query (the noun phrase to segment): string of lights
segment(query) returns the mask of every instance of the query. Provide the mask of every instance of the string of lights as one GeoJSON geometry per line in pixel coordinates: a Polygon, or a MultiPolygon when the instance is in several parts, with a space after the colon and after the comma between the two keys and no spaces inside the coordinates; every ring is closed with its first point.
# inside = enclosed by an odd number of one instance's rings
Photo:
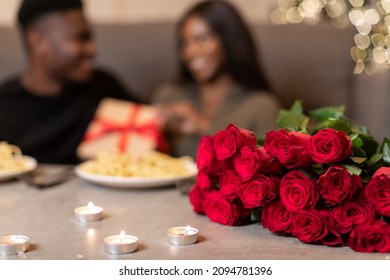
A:
{"type": "Polygon", "coordinates": [[[325,17],[329,18],[334,25],[339,28],[344,28],[348,23],[348,19],[347,12],[349,8],[345,0],[278,0],[278,6],[271,14],[271,21],[275,24],[300,23],[315,24],[319,23],[322,18],[325,17]]]}
{"type": "Polygon", "coordinates": [[[327,19],[331,21],[334,26],[338,28],[344,28],[349,24],[353,24],[357,30],[357,34],[354,37],[355,46],[351,47],[351,57],[355,61],[356,65],[354,73],[362,73],[363,71],[370,74],[376,72],[382,65],[385,69],[390,68],[390,0],[374,0],[370,1],[360,0],[278,0],[278,6],[271,14],[271,21],[275,24],[302,23],[311,24],[316,24],[323,20],[327,19]]]}

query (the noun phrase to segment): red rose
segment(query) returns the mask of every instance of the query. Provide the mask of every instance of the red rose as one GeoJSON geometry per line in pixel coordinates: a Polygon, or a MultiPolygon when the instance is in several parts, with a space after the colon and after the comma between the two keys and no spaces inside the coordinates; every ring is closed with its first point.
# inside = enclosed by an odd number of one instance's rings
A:
{"type": "Polygon", "coordinates": [[[281,200],[289,211],[295,211],[299,209],[308,208],[313,208],[318,201],[319,197],[319,187],[315,181],[305,176],[301,171],[297,170],[293,170],[288,173],[282,178],[280,186],[280,196],[281,200]]]}
{"type": "Polygon", "coordinates": [[[348,246],[354,250],[358,252],[371,252],[390,253],[390,226],[383,221],[377,220],[370,224],[362,224],[353,229],[348,242],[348,246]]]}
{"type": "Polygon", "coordinates": [[[205,170],[199,170],[198,174],[197,175],[197,185],[203,190],[210,191],[215,187],[216,179],[213,177],[209,175],[210,174],[203,171],[205,170]]]}
{"type": "Polygon", "coordinates": [[[332,209],[331,214],[336,222],[335,229],[342,234],[350,233],[354,226],[359,225],[365,223],[370,223],[374,220],[375,216],[375,210],[371,206],[366,203],[352,202],[346,202],[332,209]]]}
{"type": "Polygon", "coordinates": [[[242,180],[243,181],[247,181],[252,178],[258,169],[259,165],[259,153],[257,149],[252,149],[247,146],[244,146],[240,151],[233,159],[233,165],[238,175],[242,180]]]}
{"type": "Polygon", "coordinates": [[[217,159],[220,160],[225,160],[231,157],[240,149],[245,146],[251,146],[256,147],[256,137],[250,132],[248,130],[240,129],[235,126],[231,124],[225,129],[217,132],[214,137],[214,147],[217,159]]]}
{"type": "Polygon", "coordinates": [[[365,195],[370,204],[372,205],[379,214],[386,216],[390,216],[390,177],[380,173],[377,173],[381,175],[374,176],[367,185],[365,189],[365,195]]]}
{"type": "Polygon", "coordinates": [[[380,175],[387,175],[385,176],[390,177],[390,167],[383,167],[379,168],[374,174],[373,177],[380,175]]]}
{"type": "Polygon", "coordinates": [[[326,209],[320,209],[319,211],[318,209],[319,216],[320,215],[325,223],[325,225],[327,229],[327,234],[322,238],[321,243],[328,246],[340,246],[344,244],[344,243],[340,234],[336,229],[337,224],[335,220],[328,210],[326,209]]]}
{"type": "MultiPolygon", "coordinates": [[[[296,154],[298,161],[296,165],[294,167],[303,167],[307,167],[311,165],[313,161],[309,153],[307,146],[309,141],[311,137],[310,135],[303,133],[292,131],[293,132],[289,132],[290,139],[290,143],[294,148],[296,150],[296,154]]],[[[293,167],[289,167],[289,168],[293,168],[293,167]]]]}
{"type": "Polygon", "coordinates": [[[301,210],[296,212],[292,214],[292,235],[296,237],[300,240],[304,242],[309,243],[320,241],[327,235],[328,231],[324,220],[317,210],[311,209],[301,210]]]}
{"type": "Polygon", "coordinates": [[[352,175],[342,166],[338,166],[334,165],[329,168],[326,172],[319,177],[318,182],[321,187],[321,191],[320,193],[327,203],[331,204],[332,206],[343,201],[350,199],[362,188],[362,182],[360,176],[352,175]]]}
{"type": "Polygon", "coordinates": [[[295,132],[287,132],[283,129],[277,131],[272,131],[268,132],[265,139],[264,146],[269,155],[276,158],[280,162],[288,168],[292,169],[298,167],[306,167],[311,165],[312,160],[308,152],[307,147],[309,140],[311,136],[307,134],[295,132]]]}
{"type": "Polygon", "coordinates": [[[266,203],[262,209],[261,218],[261,222],[264,228],[268,228],[272,232],[278,233],[282,233],[282,234],[291,232],[291,226],[290,228],[291,220],[291,216],[281,201],[270,203],[266,203]]]}
{"type": "Polygon", "coordinates": [[[231,125],[228,126],[228,129],[238,129],[239,133],[239,144],[240,148],[245,146],[254,147],[257,145],[257,139],[253,132],[242,128],[238,128],[231,124],[231,125]]]}
{"type": "Polygon", "coordinates": [[[220,191],[222,195],[226,197],[229,201],[232,201],[238,197],[238,190],[240,189],[241,185],[241,180],[238,176],[236,172],[232,170],[228,170],[221,175],[219,180],[220,184],[220,191]]]}
{"type": "Polygon", "coordinates": [[[205,214],[204,205],[205,200],[209,193],[209,192],[203,190],[196,184],[195,184],[189,193],[189,198],[190,202],[193,207],[193,211],[199,214],[205,214]]]}
{"type": "Polygon", "coordinates": [[[326,128],[321,130],[310,138],[309,145],[309,152],[313,160],[318,163],[323,163],[327,164],[339,162],[345,159],[352,154],[352,143],[346,134],[342,131],[337,131],[331,128],[326,128]]]}
{"type": "Polygon", "coordinates": [[[207,197],[203,205],[205,212],[207,216],[211,221],[226,225],[238,225],[250,215],[250,211],[245,210],[241,204],[236,202],[229,202],[221,193],[217,191],[212,191],[207,197]]]}
{"type": "Polygon", "coordinates": [[[213,173],[211,174],[219,176],[227,170],[234,170],[234,167],[231,161],[230,160],[226,160],[224,161],[216,161],[215,165],[215,169],[213,173]]]}
{"type": "Polygon", "coordinates": [[[236,153],[237,148],[238,144],[237,143],[237,139],[233,136],[231,132],[227,130],[221,130],[216,133],[214,137],[215,137],[215,145],[214,145],[216,153],[216,156],[218,160],[224,160],[229,158],[236,153]]]}
{"type": "Polygon", "coordinates": [[[267,152],[264,147],[260,147],[258,148],[257,148],[259,155],[259,167],[258,172],[265,174],[272,174],[276,175],[281,173],[283,170],[283,166],[277,159],[270,156],[267,152]]]}
{"type": "Polygon", "coordinates": [[[199,170],[203,170],[206,172],[212,171],[215,167],[216,158],[215,156],[213,143],[214,141],[212,136],[205,136],[201,137],[200,142],[198,147],[197,160],[196,158],[197,167],[199,170]]]}
{"type": "Polygon", "coordinates": [[[249,209],[253,209],[258,207],[262,205],[265,201],[270,201],[276,196],[276,192],[279,183],[279,179],[275,177],[270,178],[262,174],[257,174],[252,180],[242,183],[241,188],[238,194],[245,208],[249,209]]]}

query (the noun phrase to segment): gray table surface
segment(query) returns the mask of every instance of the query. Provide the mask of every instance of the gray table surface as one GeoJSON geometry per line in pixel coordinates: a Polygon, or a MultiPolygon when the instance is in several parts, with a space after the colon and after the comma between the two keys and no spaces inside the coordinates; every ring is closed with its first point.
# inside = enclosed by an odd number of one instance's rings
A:
{"type": "Polygon", "coordinates": [[[305,244],[294,238],[281,237],[270,232],[258,223],[239,227],[224,226],[209,221],[207,217],[195,214],[192,209],[187,196],[182,194],[174,186],[154,189],[116,189],[95,185],[73,176],[66,182],[47,189],[36,189],[18,180],[0,182],[0,236],[18,234],[27,235],[31,240],[30,248],[25,254],[10,256],[0,256],[0,259],[16,260],[20,259],[37,260],[76,260],[80,259],[95,260],[106,259],[165,260],[182,259],[186,260],[197,259],[203,260],[212,259],[267,259],[271,260],[306,259],[349,259],[390,259],[390,254],[367,254],[355,252],[348,247],[336,248],[305,244]],[[134,253],[122,255],[108,254],[104,248],[104,238],[110,235],[118,234],[122,230],[139,238],[139,249],[134,253]],[[199,243],[183,246],[171,245],[167,240],[165,232],[169,227],[190,225],[200,230],[199,243]],[[90,201],[104,208],[104,218],[100,221],[83,224],[76,220],[73,213],[74,208],[87,204],[90,201]]]}

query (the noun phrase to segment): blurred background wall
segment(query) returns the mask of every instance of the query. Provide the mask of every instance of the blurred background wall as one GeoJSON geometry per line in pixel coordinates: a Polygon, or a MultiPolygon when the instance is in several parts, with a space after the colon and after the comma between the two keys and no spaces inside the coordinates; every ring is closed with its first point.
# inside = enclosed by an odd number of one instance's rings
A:
{"type": "MultiPolygon", "coordinates": [[[[363,74],[353,75],[354,62],[351,58],[350,50],[354,43],[355,28],[351,25],[344,29],[336,29],[331,26],[297,24],[299,25],[273,25],[270,18],[272,12],[279,3],[291,3],[295,1],[269,0],[227,0],[234,4],[253,28],[263,55],[263,63],[276,92],[290,102],[297,98],[304,99],[305,108],[323,106],[324,101],[333,105],[346,104],[349,115],[359,123],[370,128],[372,133],[379,139],[384,135],[390,136],[390,126],[387,122],[390,118],[390,80],[387,71],[378,71],[373,75],[363,74]]],[[[88,17],[95,26],[99,52],[98,61],[116,71],[122,79],[136,91],[150,93],[152,88],[175,72],[175,47],[173,37],[173,25],[187,8],[201,0],[84,0],[88,17]],[[160,48],[154,48],[157,43],[160,48]]],[[[15,16],[20,0],[0,0],[0,80],[21,69],[24,62],[21,48],[14,28],[15,16]]],[[[361,0],[345,0],[345,3],[361,2],[361,0]]]]}
{"type": "MultiPolygon", "coordinates": [[[[174,21],[191,5],[200,0],[84,0],[88,14],[91,20],[96,23],[138,23],[143,22],[174,21]]],[[[244,16],[251,22],[268,22],[269,18],[270,12],[277,2],[276,0],[230,0],[239,8],[244,16]]],[[[12,26],[14,23],[16,10],[19,4],[20,0],[1,0],[0,11],[0,26],[12,26]]]]}

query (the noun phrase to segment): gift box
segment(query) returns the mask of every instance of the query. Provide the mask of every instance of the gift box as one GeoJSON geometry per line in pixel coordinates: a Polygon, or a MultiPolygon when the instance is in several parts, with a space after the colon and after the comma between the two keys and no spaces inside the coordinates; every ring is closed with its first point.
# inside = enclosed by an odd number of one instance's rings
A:
{"type": "Polygon", "coordinates": [[[87,159],[94,158],[99,152],[106,151],[110,152],[119,151],[130,154],[139,155],[155,149],[164,150],[165,146],[164,141],[161,135],[159,124],[156,117],[157,112],[155,107],[146,105],[142,105],[131,102],[108,98],[104,98],[95,113],[94,117],[87,129],[83,139],[77,150],[78,156],[82,159],[87,159]]]}

